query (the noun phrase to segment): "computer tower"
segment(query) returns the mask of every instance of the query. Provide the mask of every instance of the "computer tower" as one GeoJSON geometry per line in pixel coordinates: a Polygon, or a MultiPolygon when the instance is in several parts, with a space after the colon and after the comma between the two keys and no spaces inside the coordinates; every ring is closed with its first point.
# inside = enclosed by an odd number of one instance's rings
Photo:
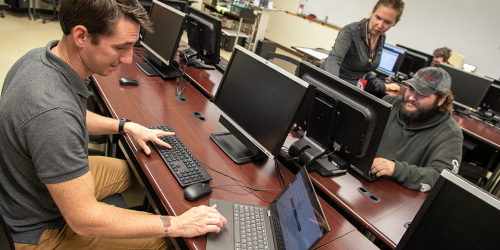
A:
{"type": "MultiPolygon", "coordinates": [[[[235,44],[236,38],[236,36],[231,34],[225,33],[227,32],[222,32],[221,47],[223,50],[231,52],[233,49],[235,44]]],[[[241,46],[245,46],[246,38],[246,36],[240,36],[239,35],[237,44],[241,46]]]]}
{"type": "Polygon", "coordinates": [[[257,54],[262,57],[263,57],[269,52],[275,52],[277,47],[277,43],[267,40],[258,40],[257,45],[255,52],[257,54]]]}

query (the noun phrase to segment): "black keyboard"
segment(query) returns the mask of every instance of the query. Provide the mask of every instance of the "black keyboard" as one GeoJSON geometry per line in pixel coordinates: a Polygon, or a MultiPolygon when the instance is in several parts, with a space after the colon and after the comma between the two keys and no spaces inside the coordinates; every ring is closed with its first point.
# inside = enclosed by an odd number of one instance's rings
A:
{"type": "MultiPolygon", "coordinates": [[[[173,147],[169,149],[154,143],[153,144],[167,166],[174,176],[181,187],[183,188],[195,183],[207,182],[213,179],[199,162],[191,153],[177,135],[160,137],[159,138],[173,147]]],[[[167,125],[153,126],[151,129],[158,129],[169,132],[175,132],[167,125]]]]}

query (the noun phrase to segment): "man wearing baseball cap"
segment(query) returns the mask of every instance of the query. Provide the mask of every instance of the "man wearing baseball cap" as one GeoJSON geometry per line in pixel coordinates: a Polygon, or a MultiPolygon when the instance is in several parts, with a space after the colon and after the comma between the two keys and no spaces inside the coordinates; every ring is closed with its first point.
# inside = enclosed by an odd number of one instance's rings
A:
{"type": "Polygon", "coordinates": [[[396,181],[407,188],[424,192],[429,191],[437,180],[442,170],[446,168],[458,173],[462,152],[463,136],[460,128],[450,115],[453,107],[453,96],[450,90],[452,82],[450,76],[445,70],[435,67],[428,67],[420,70],[410,79],[404,82],[408,86],[402,97],[386,95],[383,99],[394,106],[390,115],[377,153],[378,157],[373,161],[371,173],[378,177],[385,176],[390,176],[396,181]]]}

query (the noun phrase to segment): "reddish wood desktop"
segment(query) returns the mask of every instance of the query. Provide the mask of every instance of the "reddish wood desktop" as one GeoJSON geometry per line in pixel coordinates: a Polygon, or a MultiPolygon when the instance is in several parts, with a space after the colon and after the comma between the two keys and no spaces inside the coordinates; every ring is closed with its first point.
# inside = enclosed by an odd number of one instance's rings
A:
{"type": "MultiPolygon", "coordinates": [[[[394,249],[406,230],[404,226],[408,221],[410,223],[428,194],[406,189],[398,184],[389,179],[383,179],[370,183],[365,181],[356,174],[352,173],[342,176],[331,178],[325,178],[315,173],[311,173],[311,178],[316,186],[321,190],[338,205],[357,221],[390,247],[394,249]],[[359,186],[365,188],[376,195],[382,200],[378,203],[373,203],[369,201],[362,195],[358,191],[359,186]]],[[[484,123],[471,118],[466,118],[459,115],[453,115],[453,117],[461,127],[463,132],[495,148],[500,150],[500,131],[497,129],[484,123]]],[[[186,74],[191,77],[195,78],[194,84],[199,84],[198,88],[203,89],[210,88],[210,94],[206,97],[213,99],[219,83],[222,78],[222,73],[217,70],[197,70],[192,67],[187,67],[186,74]],[[210,78],[203,78],[199,75],[208,75],[210,78]]],[[[294,141],[293,136],[289,136],[289,138],[285,144],[289,145],[294,141]]],[[[391,92],[392,95],[401,95],[403,92],[391,92]]],[[[495,173],[500,171],[500,166],[497,166],[495,173]]]]}
{"type": "MultiPolygon", "coordinates": [[[[209,138],[209,134],[225,130],[218,122],[219,113],[217,108],[191,85],[187,86],[182,94],[188,101],[182,102],[175,98],[175,81],[164,81],[158,77],[147,77],[136,67],[135,62],[143,60],[138,57],[134,57],[134,64],[120,66],[119,70],[108,77],[96,76],[92,77],[94,91],[99,97],[103,107],[115,118],[127,118],[146,126],[169,124],[186,145],[197,158],[217,170],[244,182],[253,188],[268,189],[281,189],[278,180],[273,160],[268,159],[241,165],[234,164],[209,138]],[[139,86],[120,86],[117,81],[121,77],[131,77],[139,81],[139,86]],[[201,112],[205,117],[206,121],[200,121],[193,116],[192,112],[201,112]]],[[[159,156],[154,150],[150,156],[145,155],[138,145],[125,136],[119,143],[134,171],[147,192],[152,188],[151,193],[146,195],[154,202],[158,212],[167,212],[172,215],[179,215],[194,206],[207,205],[210,198],[229,200],[266,206],[268,205],[243,188],[233,186],[217,188],[213,186],[228,184],[236,184],[236,181],[217,173],[206,167],[213,179],[209,184],[214,188],[211,195],[194,202],[184,200],[182,190],[159,156]]],[[[334,249],[341,246],[348,248],[376,249],[376,247],[351,224],[323,200],[319,198],[331,230],[315,247],[325,249],[334,249]]],[[[184,239],[190,249],[205,249],[206,241],[206,235],[194,238],[184,239]]],[[[269,200],[274,199],[278,192],[259,192],[262,198],[269,200]]],[[[290,181],[294,175],[280,164],[286,182],[290,181]]]]}
{"type": "MultiPolygon", "coordinates": [[[[367,182],[354,171],[348,170],[348,174],[331,177],[323,177],[314,172],[310,174],[311,179],[316,187],[328,196],[337,205],[356,221],[371,232],[379,239],[388,246],[394,249],[406,231],[405,224],[412,221],[415,215],[428,194],[406,189],[388,178],[382,178],[372,182],[367,182]],[[378,198],[379,202],[373,202],[360,193],[359,188],[367,190],[378,198]]],[[[284,146],[289,146],[298,139],[293,132],[288,137],[284,146]]]]}
{"type": "MultiPolygon", "coordinates": [[[[396,246],[406,230],[404,224],[411,221],[425,199],[427,194],[420,193],[415,191],[409,190],[390,180],[384,179],[371,183],[366,182],[355,174],[349,173],[346,175],[333,178],[325,178],[316,173],[311,173],[311,178],[314,184],[333,201],[363,226],[369,230],[386,244],[392,248],[396,246]],[[381,199],[381,202],[373,204],[357,191],[359,187],[363,187],[375,194],[381,199]]],[[[187,77],[193,77],[197,79],[194,84],[201,83],[198,89],[203,89],[209,86],[215,91],[220,81],[212,82],[211,79],[219,79],[216,74],[220,74],[220,79],[222,79],[222,73],[217,70],[198,70],[193,67],[187,67],[186,71],[187,77]],[[199,78],[199,75],[210,75],[210,78],[199,78]]],[[[284,145],[290,145],[296,139],[291,134],[284,145]]],[[[214,91],[212,95],[207,96],[212,99],[215,95],[214,91]]]]}
{"type": "MultiPolygon", "coordinates": [[[[209,100],[213,100],[214,97],[217,91],[218,86],[222,79],[223,73],[217,69],[198,69],[189,65],[186,69],[185,73],[190,80],[209,100]]],[[[220,59],[225,61],[225,59],[220,59]]]]}

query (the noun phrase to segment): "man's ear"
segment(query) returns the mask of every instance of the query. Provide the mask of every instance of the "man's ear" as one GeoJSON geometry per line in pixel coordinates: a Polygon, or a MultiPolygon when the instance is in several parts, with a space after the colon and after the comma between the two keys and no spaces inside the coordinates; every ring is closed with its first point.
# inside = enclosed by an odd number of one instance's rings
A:
{"type": "Polygon", "coordinates": [[[77,47],[84,47],[85,43],[86,43],[87,39],[90,39],[89,34],[85,26],[79,25],[78,25],[74,27],[72,31],[72,35],[74,42],[77,47]]]}
{"type": "Polygon", "coordinates": [[[438,107],[442,106],[445,101],[447,97],[448,96],[444,96],[440,98],[438,102],[438,107]]]}

